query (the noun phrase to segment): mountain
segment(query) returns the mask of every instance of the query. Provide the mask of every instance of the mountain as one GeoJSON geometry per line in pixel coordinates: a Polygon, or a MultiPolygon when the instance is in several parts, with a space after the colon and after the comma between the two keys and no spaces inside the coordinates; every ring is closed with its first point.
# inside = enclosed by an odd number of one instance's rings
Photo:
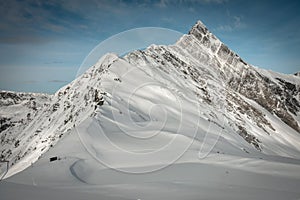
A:
{"type": "Polygon", "coordinates": [[[11,163],[12,165],[26,155],[32,152],[32,150],[37,146],[29,146],[30,143],[34,143],[32,135],[27,134],[26,128],[43,112],[44,108],[49,107],[51,100],[51,95],[44,94],[24,93],[19,93],[8,91],[0,91],[0,126],[1,138],[0,159],[15,160],[11,163]]]}
{"type": "MultiPolygon", "coordinates": [[[[133,51],[121,58],[114,54],[106,54],[93,66],[82,75],[58,91],[54,95],[1,92],[1,145],[0,149],[2,158],[10,161],[10,167],[5,180],[17,184],[25,184],[56,189],[62,186],[72,191],[97,193],[104,199],[184,199],[199,199],[199,193],[210,199],[283,199],[292,199],[300,196],[296,187],[300,181],[299,171],[300,167],[300,76],[287,75],[261,69],[248,64],[210,32],[202,22],[198,21],[187,34],[182,36],[174,45],[152,45],[144,50],[133,51]],[[139,197],[133,188],[137,189],[144,197],[139,197]],[[218,192],[214,193],[215,189],[224,191],[223,196],[218,192]],[[165,192],[170,190],[181,192],[173,194],[165,192]],[[50,158],[57,161],[50,162],[50,158]]],[[[29,191],[39,189],[33,186],[29,191]]],[[[9,187],[2,184],[3,189],[9,187]]]]}
{"type": "MultiPolygon", "coordinates": [[[[1,101],[1,146],[0,150],[2,159],[10,161],[11,169],[12,174],[21,171],[33,163],[45,152],[51,147],[61,138],[76,125],[77,125],[94,112],[96,106],[103,101],[101,91],[97,89],[101,75],[101,69],[94,70],[94,68],[89,70],[81,77],[61,89],[53,95],[37,94],[29,94],[8,92],[4,91],[0,93],[2,98],[1,101]],[[14,111],[19,110],[20,115],[14,111]],[[95,74],[91,76],[91,70],[95,74]],[[16,123],[21,124],[16,126],[16,123]],[[96,78],[95,76],[98,73],[96,78]]],[[[116,56],[108,56],[99,61],[99,63],[103,69],[111,62],[110,59],[116,59],[116,56]]]]}

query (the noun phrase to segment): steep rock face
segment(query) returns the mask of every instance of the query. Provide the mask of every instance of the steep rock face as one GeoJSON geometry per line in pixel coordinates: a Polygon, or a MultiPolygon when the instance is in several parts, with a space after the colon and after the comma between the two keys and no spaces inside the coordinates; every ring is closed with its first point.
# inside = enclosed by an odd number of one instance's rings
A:
{"type": "Polygon", "coordinates": [[[299,96],[300,90],[300,82],[298,79],[293,83],[290,82],[278,77],[269,78],[262,73],[257,72],[255,68],[251,67],[235,53],[213,36],[201,22],[198,22],[189,33],[196,37],[202,44],[213,52],[215,52],[215,48],[212,48],[213,44],[220,44],[214,46],[219,46],[217,53],[217,57],[224,67],[223,70],[227,77],[229,77],[227,84],[229,88],[240,93],[246,97],[255,101],[270,112],[276,115],[284,122],[296,131],[300,133],[300,126],[295,118],[300,109],[300,100],[299,96]],[[207,43],[206,39],[214,41],[207,43]]]}
{"type": "MultiPolygon", "coordinates": [[[[233,66],[231,70],[235,70],[236,71],[246,67],[247,69],[248,64],[240,58],[241,57],[231,50],[214,35],[211,33],[201,21],[198,21],[192,28],[190,32],[189,30],[189,35],[191,35],[195,37],[202,45],[201,45],[205,50],[209,52],[210,51],[215,55],[217,60],[223,64],[224,66],[229,65],[233,66]]],[[[224,69],[226,70],[224,71],[228,70],[230,69],[224,69]]]]}
{"type": "MultiPolygon", "coordinates": [[[[251,120],[261,129],[268,134],[277,130],[273,127],[266,117],[266,115],[261,113],[258,109],[247,103],[245,99],[241,98],[232,98],[234,93],[237,92],[247,98],[253,100],[266,110],[280,118],[283,122],[296,131],[300,133],[299,124],[297,117],[299,114],[299,104],[300,100],[299,95],[299,87],[300,83],[299,79],[293,79],[289,78],[285,82],[285,78],[280,75],[274,74],[269,78],[264,71],[259,72],[253,67],[249,65],[244,61],[235,53],[219,40],[199,21],[191,30],[187,36],[183,36],[178,43],[182,48],[186,50],[197,59],[205,63],[214,63],[213,66],[209,65],[206,67],[219,67],[219,69],[214,68],[223,75],[226,86],[228,111],[232,112],[238,120],[239,116],[246,113],[251,120]],[[231,109],[235,104],[238,110],[231,109]],[[199,43],[201,44],[195,48],[195,45],[199,43]],[[196,51],[202,51],[199,53],[196,51]],[[249,106],[243,106],[247,104],[249,106]]],[[[255,140],[249,141],[249,137],[245,137],[245,134],[240,134],[247,141],[254,144],[255,148],[262,149],[255,140]]],[[[237,132],[242,128],[236,122],[237,132]]],[[[255,132],[250,133],[253,139],[255,134],[255,132]]]]}
{"type": "Polygon", "coordinates": [[[298,123],[294,117],[296,116],[299,111],[300,107],[299,100],[299,85],[285,81],[279,78],[274,79],[278,81],[272,81],[267,77],[252,70],[244,71],[241,78],[232,78],[229,82],[230,87],[234,89],[246,97],[255,101],[270,112],[276,115],[284,122],[288,125],[295,130],[300,133],[300,129],[298,123]]]}

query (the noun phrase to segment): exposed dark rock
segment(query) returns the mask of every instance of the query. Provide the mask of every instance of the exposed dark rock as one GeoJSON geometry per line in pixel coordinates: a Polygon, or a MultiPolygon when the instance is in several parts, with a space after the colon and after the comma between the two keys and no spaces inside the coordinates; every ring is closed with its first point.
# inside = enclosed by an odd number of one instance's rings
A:
{"type": "Polygon", "coordinates": [[[239,115],[240,114],[246,114],[254,123],[268,134],[269,134],[266,129],[268,128],[274,131],[276,130],[274,128],[270,123],[265,117],[263,113],[244,100],[238,96],[231,95],[229,92],[227,95],[227,109],[231,112],[233,112],[236,116],[236,118],[240,118],[239,115]]]}
{"type": "Polygon", "coordinates": [[[209,41],[208,37],[204,36],[202,41],[200,42],[206,47],[210,47],[210,39],[209,41]]]}
{"type": "Polygon", "coordinates": [[[298,76],[300,77],[300,72],[297,72],[293,75],[298,76]]]}
{"type": "Polygon", "coordinates": [[[243,127],[239,125],[238,128],[239,129],[238,134],[245,139],[248,143],[253,145],[257,150],[261,151],[261,147],[260,147],[259,143],[261,143],[256,137],[248,133],[246,129],[243,127]]]}
{"type": "Polygon", "coordinates": [[[194,35],[200,42],[202,40],[202,36],[200,32],[196,29],[192,29],[189,33],[189,34],[194,35]]]}
{"type": "Polygon", "coordinates": [[[198,30],[203,34],[205,35],[208,31],[208,30],[205,26],[205,25],[198,21],[195,27],[196,29],[197,27],[197,31],[198,30]]]}
{"type": "Polygon", "coordinates": [[[300,128],[297,122],[294,118],[289,112],[295,115],[300,109],[300,103],[295,99],[294,95],[300,92],[294,84],[285,81],[278,78],[279,84],[272,81],[268,78],[258,73],[253,70],[252,71],[248,70],[249,71],[244,71],[244,76],[240,78],[234,78],[229,81],[229,87],[237,91],[246,97],[255,101],[263,107],[270,112],[275,114],[284,122],[289,126],[295,130],[300,133],[300,128]],[[283,91],[280,86],[280,84],[283,88],[283,91]]]}
{"type": "Polygon", "coordinates": [[[229,49],[225,44],[221,44],[221,46],[217,54],[218,54],[218,56],[224,60],[226,60],[229,54],[230,54],[230,50],[229,49]]]}

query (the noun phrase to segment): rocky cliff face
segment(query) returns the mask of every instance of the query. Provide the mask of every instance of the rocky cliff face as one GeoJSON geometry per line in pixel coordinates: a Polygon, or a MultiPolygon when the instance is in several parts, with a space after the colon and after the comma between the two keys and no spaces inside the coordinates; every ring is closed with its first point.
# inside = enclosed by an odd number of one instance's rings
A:
{"type": "Polygon", "coordinates": [[[243,73],[242,78],[232,78],[229,82],[230,87],[246,97],[253,100],[259,104],[264,108],[281,119],[285,123],[295,130],[300,133],[299,125],[295,118],[299,112],[300,108],[299,99],[300,88],[296,83],[292,83],[284,80],[278,77],[275,77],[275,80],[271,80],[271,79],[253,70],[248,70],[243,73]]]}
{"type": "MultiPolygon", "coordinates": [[[[275,130],[262,113],[254,108],[241,98],[237,99],[233,97],[232,93],[237,92],[245,97],[254,101],[274,115],[280,118],[283,122],[300,134],[299,121],[296,120],[300,110],[299,104],[300,100],[300,82],[299,78],[293,78],[291,74],[286,81],[286,76],[275,73],[270,76],[268,72],[263,70],[257,71],[255,67],[249,65],[244,61],[235,53],[229,49],[226,45],[221,42],[199,21],[192,29],[189,34],[194,36],[208,51],[215,53],[215,59],[220,62],[221,70],[225,75],[226,79],[225,81],[228,89],[227,98],[229,107],[227,108],[232,111],[233,103],[238,106],[238,111],[234,111],[237,117],[241,114],[247,113],[248,117],[252,119],[258,126],[268,133],[266,127],[275,130]]],[[[249,143],[254,143],[256,148],[260,149],[256,139],[249,143]]],[[[250,139],[244,138],[248,141],[250,139]]]]}

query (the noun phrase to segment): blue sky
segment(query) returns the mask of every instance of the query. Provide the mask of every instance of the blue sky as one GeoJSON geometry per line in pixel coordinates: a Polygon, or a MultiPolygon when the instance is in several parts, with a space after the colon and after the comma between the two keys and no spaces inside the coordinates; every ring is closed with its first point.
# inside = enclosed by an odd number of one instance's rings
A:
{"type": "Polygon", "coordinates": [[[107,38],[120,32],[139,27],[160,27],[172,29],[186,34],[197,20],[202,20],[211,31],[247,62],[260,67],[284,73],[293,73],[300,70],[300,1],[284,0],[204,0],[171,0],[143,1],[133,0],[129,1],[121,0],[54,0],[50,1],[38,0],[0,0],[0,89],[31,92],[45,92],[52,93],[75,78],[78,69],[85,58],[94,47],[107,38]]]}

